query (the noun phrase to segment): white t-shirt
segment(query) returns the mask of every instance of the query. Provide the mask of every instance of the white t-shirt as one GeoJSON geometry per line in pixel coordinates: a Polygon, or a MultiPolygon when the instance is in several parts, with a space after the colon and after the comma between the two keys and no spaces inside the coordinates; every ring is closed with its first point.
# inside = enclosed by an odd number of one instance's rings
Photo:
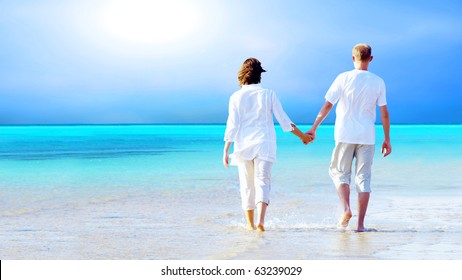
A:
{"type": "Polygon", "coordinates": [[[292,131],[291,121],[284,111],[278,98],[274,91],[262,88],[259,84],[253,84],[249,85],[244,85],[230,97],[229,106],[229,114],[225,133],[224,140],[228,142],[234,142],[234,151],[230,158],[238,160],[252,160],[258,157],[263,160],[275,162],[276,158],[276,136],[273,118],[273,114],[285,132],[292,131]]]}
{"type": "Polygon", "coordinates": [[[375,132],[376,106],[382,106],[386,105],[386,91],[385,84],[382,78],[368,71],[360,70],[356,69],[339,74],[325,95],[326,100],[333,104],[338,103],[336,109],[336,116],[334,137],[336,142],[371,145],[375,144],[375,132]]]}

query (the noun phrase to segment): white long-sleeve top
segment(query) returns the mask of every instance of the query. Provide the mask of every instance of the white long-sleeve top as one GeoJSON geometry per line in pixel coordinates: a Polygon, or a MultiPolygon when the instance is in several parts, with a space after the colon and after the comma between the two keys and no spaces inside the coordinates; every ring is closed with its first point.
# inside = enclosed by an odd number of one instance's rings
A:
{"type": "Polygon", "coordinates": [[[293,131],[292,122],[284,111],[280,102],[274,91],[262,87],[258,84],[252,84],[250,85],[244,85],[230,97],[229,106],[229,114],[226,127],[224,141],[229,142],[234,142],[234,152],[229,157],[235,160],[251,160],[257,158],[272,162],[276,162],[276,134],[274,126],[273,115],[281,126],[284,132],[293,131]]]}

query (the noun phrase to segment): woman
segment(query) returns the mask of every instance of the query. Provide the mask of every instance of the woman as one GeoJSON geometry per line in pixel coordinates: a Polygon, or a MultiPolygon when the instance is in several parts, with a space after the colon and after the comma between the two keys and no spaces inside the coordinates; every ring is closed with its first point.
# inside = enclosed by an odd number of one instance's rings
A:
{"type": "Polygon", "coordinates": [[[238,166],[242,207],[245,212],[248,229],[255,230],[254,217],[254,210],[257,209],[257,216],[258,222],[257,229],[264,232],[264,220],[267,207],[269,203],[269,195],[271,187],[271,168],[276,159],[276,134],[273,121],[273,114],[285,133],[290,131],[301,139],[304,144],[310,143],[311,139],[308,135],[303,134],[291,121],[283,109],[274,91],[264,88],[260,85],[261,73],[266,72],[262,67],[260,61],[254,58],[246,59],[238,73],[238,80],[241,88],[232,95],[229,102],[229,113],[224,140],[225,141],[223,159],[224,166],[228,167],[230,157],[233,164],[238,166]],[[234,142],[234,153],[228,156],[230,144],[234,142]]]}

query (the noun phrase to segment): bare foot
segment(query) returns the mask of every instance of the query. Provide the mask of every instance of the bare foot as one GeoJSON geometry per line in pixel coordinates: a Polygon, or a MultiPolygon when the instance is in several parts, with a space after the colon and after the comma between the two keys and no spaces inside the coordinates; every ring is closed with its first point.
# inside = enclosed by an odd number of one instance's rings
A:
{"type": "Polygon", "coordinates": [[[255,226],[252,224],[247,224],[247,227],[245,227],[249,230],[255,230],[255,226]]]}
{"type": "Polygon", "coordinates": [[[359,228],[354,231],[357,232],[368,232],[368,230],[366,228],[362,227],[357,227],[359,228]]]}
{"type": "Polygon", "coordinates": [[[359,228],[355,231],[358,232],[366,232],[366,230],[363,226],[362,228],[359,228]]]}
{"type": "Polygon", "coordinates": [[[354,232],[378,232],[378,230],[373,228],[367,228],[361,227],[363,228],[359,228],[354,232]]]}
{"type": "Polygon", "coordinates": [[[350,213],[345,213],[342,218],[337,225],[338,228],[346,229],[348,226],[350,220],[352,216],[352,214],[350,213]]]}
{"type": "Polygon", "coordinates": [[[258,225],[257,228],[258,231],[263,232],[265,231],[264,226],[262,225],[258,225]]]}

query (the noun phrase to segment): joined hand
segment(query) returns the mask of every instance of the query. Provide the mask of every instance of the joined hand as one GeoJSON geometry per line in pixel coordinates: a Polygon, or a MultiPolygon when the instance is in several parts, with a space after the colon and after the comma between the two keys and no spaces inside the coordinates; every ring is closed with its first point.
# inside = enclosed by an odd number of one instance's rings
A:
{"type": "Polygon", "coordinates": [[[313,138],[309,135],[305,133],[301,138],[302,142],[306,145],[313,141],[313,138]]]}
{"type": "Polygon", "coordinates": [[[314,142],[314,141],[316,137],[316,131],[312,129],[311,129],[304,134],[311,139],[310,142],[314,142]]]}

